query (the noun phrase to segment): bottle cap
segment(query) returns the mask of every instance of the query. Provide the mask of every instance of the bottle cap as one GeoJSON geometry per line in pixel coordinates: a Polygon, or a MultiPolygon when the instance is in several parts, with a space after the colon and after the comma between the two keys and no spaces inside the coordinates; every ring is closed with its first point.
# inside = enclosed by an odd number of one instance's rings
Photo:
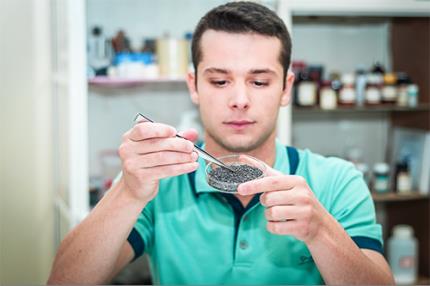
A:
{"type": "Polygon", "coordinates": [[[414,231],[412,227],[408,225],[395,225],[393,229],[393,234],[395,237],[404,238],[409,238],[413,237],[414,231]]]}
{"type": "Polygon", "coordinates": [[[396,84],[397,78],[395,74],[391,73],[388,73],[384,75],[384,83],[389,85],[393,85],[396,84]]]}
{"type": "Polygon", "coordinates": [[[375,173],[388,173],[389,171],[389,165],[387,163],[381,162],[382,163],[377,163],[375,164],[373,169],[375,173]]]}
{"type": "Polygon", "coordinates": [[[367,80],[368,84],[374,85],[378,85],[383,83],[384,79],[382,75],[380,74],[374,73],[372,73],[367,75],[367,80]]]}
{"type": "Polygon", "coordinates": [[[412,84],[408,85],[407,89],[408,93],[418,93],[419,89],[417,85],[415,84],[412,84]]]}
{"type": "Polygon", "coordinates": [[[355,77],[353,73],[344,73],[346,74],[342,74],[341,81],[344,85],[354,85],[355,81],[355,77]]]}

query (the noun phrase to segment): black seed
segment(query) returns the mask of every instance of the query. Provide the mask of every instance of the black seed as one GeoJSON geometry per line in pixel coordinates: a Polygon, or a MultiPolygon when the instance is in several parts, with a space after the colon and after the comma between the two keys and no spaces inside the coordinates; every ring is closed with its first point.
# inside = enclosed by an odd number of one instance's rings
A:
{"type": "Polygon", "coordinates": [[[209,185],[220,190],[230,192],[234,192],[237,190],[237,186],[242,183],[255,179],[261,176],[263,173],[261,170],[255,167],[244,164],[233,164],[228,166],[236,171],[233,172],[225,168],[219,167],[213,169],[209,172],[208,181],[209,185]]]}

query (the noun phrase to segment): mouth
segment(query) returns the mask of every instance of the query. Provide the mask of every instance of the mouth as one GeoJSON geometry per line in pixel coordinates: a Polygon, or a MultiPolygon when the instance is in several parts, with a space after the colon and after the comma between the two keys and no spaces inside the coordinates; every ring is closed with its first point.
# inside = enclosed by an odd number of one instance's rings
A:
{"type": "Polygon", "coordinates": [[[230,120],[232,121],[227,121],[223,122],[223,124],[235,130],[243,130],[251,126],[256,123],[256,121],[248,120],[230,120]]]}

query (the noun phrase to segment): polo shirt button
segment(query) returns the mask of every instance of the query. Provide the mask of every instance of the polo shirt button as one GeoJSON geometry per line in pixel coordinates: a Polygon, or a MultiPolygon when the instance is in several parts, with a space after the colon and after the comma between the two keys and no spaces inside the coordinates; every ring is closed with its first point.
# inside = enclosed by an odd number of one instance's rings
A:
{"type": "Polygon", "coordinates": [[[248,220],[248,216],[244,216],[243,219],[243,221],[247,221],[248,220]]]}
{"type": "Polygon", "coordinates": [[[239,244],[239,247],[243,250],[244,250],[248,248],[248,242],[245,240],[241,240],[239,244]]]}

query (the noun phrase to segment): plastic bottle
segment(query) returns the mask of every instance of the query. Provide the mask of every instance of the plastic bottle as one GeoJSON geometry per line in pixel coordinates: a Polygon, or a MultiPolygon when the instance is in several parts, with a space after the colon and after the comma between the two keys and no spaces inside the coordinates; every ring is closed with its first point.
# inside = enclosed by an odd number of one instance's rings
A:
{"type": "Polygon", "coordinates": [[[414,232],[412,227],[408,225],[396,225],[393,229],[393,234],[388,241],[388,258],[394,277],[396,284],[411,284],[415,283],[417,279],[418,249],[418,242],[414,236],[414,232]]]}

